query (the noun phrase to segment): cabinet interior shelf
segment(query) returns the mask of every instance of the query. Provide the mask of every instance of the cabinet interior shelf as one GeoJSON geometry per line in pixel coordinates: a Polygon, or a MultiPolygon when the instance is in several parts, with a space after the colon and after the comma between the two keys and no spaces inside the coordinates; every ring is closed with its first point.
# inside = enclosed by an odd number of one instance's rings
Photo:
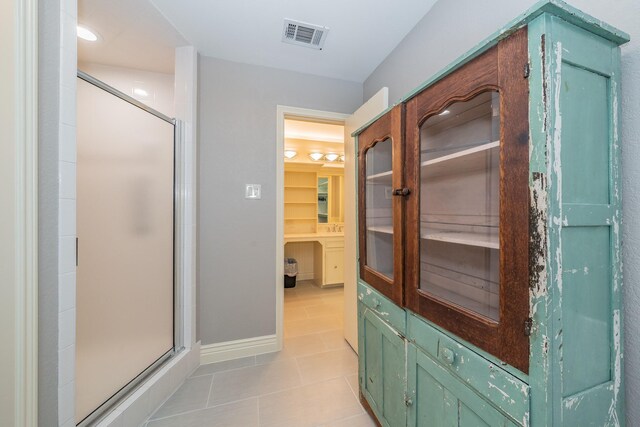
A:
{"type": "Polygon", "coordinates": [[[314,189],[314,190],[318,187],[316,186],[311,186],[293,185],[285,185],[285,188],[288,189],[314,189]]]}
{"type": "Polygon", "coordinates": [[[314,205],[317,203],[315,202],[299,202],[285,201],[285,204],[309,204],[314,205]]]}
{"type": "Polygon", "coordinates": [[[393,234],[393,226],[389,225],[390,226],[373,226],[367,227],[367,230],[371,232],[375,232],[387,234],[393,234]]]}
{"type": "Polygon", "coordinates": [[[477,313],[487,317],[492,320],[497,321],[499,318],[499,309],[488,304],[476,301],[470,298],[434,284],[432,284],[426,289],[421,289],[422,291],[441,299],[446,302],[459,306],[465,309],[470,309],[477,313]]]}
{"type": "Polygon", "coordinates": [[[486,167],[487,155],[489,151],[500,147],[500,141],[494,141],[488,143],[476,146],[468,149],[422,162],[421,163],[422,173],[423,177],[429,177],[453,173],[461,173],[467,171],[482,169],[486,167]]]}
{"type": "Polygon", "coordinates": [[[366,177],[367,181],[376,182],[391,182],[393,171],[387,171],[379,173],[372,175],[366,177]]]}
{"type": "Polygon", "coordinates": [[[444,231],[438,230],[437,231],[421,232],[421,239],[439,241],[451,243],[495,249],[499,249],[499,238],[498,234],[474,233],[468,232],[444,231]]]}
{"type": "Polygon", "coordinates": [[[300,220],[310,220],[314,221],[317,219],[314,215],[314,217],[289,217],[285,218],[285,221],[300,220]]]}
{"type": "MultiPolygon", "coordinates": [[[[470,246],[484,247],[494,249],[499,249],[499,238],[498,234],[475,233],[469,232],[441,231],[433,231],[429,232],[421,232],[421,239],[439,241],[450,243],[460,244],[470,246]]],[[[393,234],[393,226],[372,226],[367,227],[367,231],[372,232],[388,234],[393,234]]]]}

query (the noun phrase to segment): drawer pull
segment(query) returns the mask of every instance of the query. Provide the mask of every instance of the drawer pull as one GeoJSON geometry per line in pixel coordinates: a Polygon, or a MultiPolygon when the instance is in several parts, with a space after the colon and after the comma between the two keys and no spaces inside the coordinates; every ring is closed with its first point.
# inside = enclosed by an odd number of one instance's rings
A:
{"type": "Polygon", "coordinates": [[[454,351],[446,347],[442,347],[440,353],[441,357],[443,361],[452,366],[455,361],[455,355],[454,351]]]}
{"type": "Polygon", "coordinates": [[[382,305],[380,300],[376,298],[373,298],[372,302],[374,306],[376,309],[381,307],[381,305],[382,305]]]}

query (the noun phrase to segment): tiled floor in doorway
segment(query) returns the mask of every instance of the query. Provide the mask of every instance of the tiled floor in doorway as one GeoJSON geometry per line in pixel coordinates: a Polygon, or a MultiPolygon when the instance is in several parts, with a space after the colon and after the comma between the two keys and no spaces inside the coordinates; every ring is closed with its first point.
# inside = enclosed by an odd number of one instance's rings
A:
{"type": "Polygon", "coordinates": [[[150,417],[146,427],[264,427],[268,426],[297,427],[315,426],[338,427],[365,427],[376,426],[357,400],[357,356],[343,338],[342,331],[343,305],[343,288],[320,289],[309,282],[302,281],[294,288],[285,290],[284,319],[284,348],[281,352],[200,366],[172,397],[150,417]]]}

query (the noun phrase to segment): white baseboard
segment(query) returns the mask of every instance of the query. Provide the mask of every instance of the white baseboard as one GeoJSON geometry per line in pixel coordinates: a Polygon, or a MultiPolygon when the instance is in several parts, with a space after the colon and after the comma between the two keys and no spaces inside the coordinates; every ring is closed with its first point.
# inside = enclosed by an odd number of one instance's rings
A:
{"type": "Polygon", "coordinates": [[[225,361],[262,354],[278,351],[276,335],[268,335],[266,336],[238,340],[206,345],[202,346],[200,352],[200,364],[206,364],[225,361]]]}
{"type": "Polygon", "coordinates": [[[297,280],[313,280],[314,278],[314,273],[312,272],[310,273],[298,273],[297,278],[297,280]]]}

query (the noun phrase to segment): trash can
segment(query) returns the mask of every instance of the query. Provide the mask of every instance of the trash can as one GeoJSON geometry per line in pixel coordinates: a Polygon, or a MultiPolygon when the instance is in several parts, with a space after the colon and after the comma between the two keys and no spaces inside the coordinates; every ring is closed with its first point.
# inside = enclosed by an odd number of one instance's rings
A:
{"type": "Polygon", "coordinates": [[[298,271],[297,265],[297,261],[293,258],[285,258],[284,263],[284,288],[291,288],[295,287],[296,283],[296,278],[298,271]]]}

